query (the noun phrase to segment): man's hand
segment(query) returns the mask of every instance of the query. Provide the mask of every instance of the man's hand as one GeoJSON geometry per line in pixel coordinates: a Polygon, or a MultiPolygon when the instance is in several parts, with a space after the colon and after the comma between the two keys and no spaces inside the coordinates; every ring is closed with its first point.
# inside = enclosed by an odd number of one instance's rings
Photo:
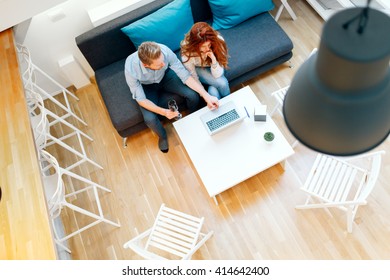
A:
{"type": "Polygon", "coordinates": [[[197,81],[191,76],[187,79],[186,84],[188,86],[195,91],[204,99],[207,104],[208,108],[209,108],[212,110],[217,109],[219,106],[219,102],[217,98],[213,96],[212,96],[206,91],[201,83],[197,81]]]}
{"type": "Polygon", "coordinates": [[[209,95],[207,99],[205,99],[206,102],[209,109],[213,110],[218,108],[219,107],[219,103],[218,98],[217,98],[214,96],[209,95]]]}
{"type": "Polygon", "coordinates": [[[172,111],[168,109],[165,109],[165,113],[164,116],[169,119],[172,119],[178,116],[179,112],[177,111],[172,111]]]}
{"type": "Polygon", "coordinates": [[[143,99],[145,100],[137,101],[139,105],[148,110],[157,114],[164,116],[169,119],[170,119],[174,118],[178,116],[179,112],[175,111],[172,111],[168,109],[160,107],[156,105],[151,101],[147,99],[143,99]]]}

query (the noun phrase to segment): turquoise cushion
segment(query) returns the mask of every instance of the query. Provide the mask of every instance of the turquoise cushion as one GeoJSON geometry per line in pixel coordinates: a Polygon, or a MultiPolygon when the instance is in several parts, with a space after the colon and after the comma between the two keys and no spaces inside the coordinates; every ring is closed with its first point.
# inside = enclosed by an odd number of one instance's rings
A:
{"type": "Polygon", "coordinates": [[[166,45],[173,51],[175,51],[180,48],[180,42],[183,40],[184,36],[190,29],[194,23],[189,0],[175,0],[151,14],[121,29],[131,40],[134,44],[136,48],[144,41],[154,41],[166,45]]]}
{"type": "Polygon", "coordinates": [[[264,12],[272,10],[274,7],[274,3],[270,0],[247,0],[243,1],[231,0],[208,0],[213,14],[213,20],[212,27],[216,29],[227,29],[239,24],[249,18],[264,12]]]}

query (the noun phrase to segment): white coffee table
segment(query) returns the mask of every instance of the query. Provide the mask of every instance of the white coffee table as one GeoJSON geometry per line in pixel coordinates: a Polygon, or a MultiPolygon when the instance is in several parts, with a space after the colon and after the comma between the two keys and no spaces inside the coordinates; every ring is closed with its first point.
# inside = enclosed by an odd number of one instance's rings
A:
{"type": "Polygon", "coordinates": [[[260,103],[251,89],[247,86],[220,100],[220,104],[224,104],[230,100],[234,100],[238,107],[246,107],[251,118],[245,118],[243,122],[232,126],[212,136],[208,134],[203,124],[200,120],[200,116],[209,109],[205,107],[173,123],[181,141],[194,165],[208,193],[218,205],[216,195],[265,170],[274,165],[280,163],[284,166],[284,160],[294,153],[292,148],[271,118],[267,116],[267,122],[258,122],[253,120],[254,107],[260,103]],[[275,140],[271,143],[266,142],[263,138],[264,133],[268,131],[275,133],[275,140]]]}

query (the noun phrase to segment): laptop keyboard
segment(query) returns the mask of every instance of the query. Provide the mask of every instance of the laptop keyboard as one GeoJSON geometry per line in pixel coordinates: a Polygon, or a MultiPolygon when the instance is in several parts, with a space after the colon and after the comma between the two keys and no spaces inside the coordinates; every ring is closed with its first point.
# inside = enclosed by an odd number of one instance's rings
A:
{"type": "Polygon", "coordinates": [[[227,124],[239,119],[239,115],[235,109],[233,109],[229,111],[207,122],[206,123],[210,131],[214,131],[226,125],[227,124]]]}

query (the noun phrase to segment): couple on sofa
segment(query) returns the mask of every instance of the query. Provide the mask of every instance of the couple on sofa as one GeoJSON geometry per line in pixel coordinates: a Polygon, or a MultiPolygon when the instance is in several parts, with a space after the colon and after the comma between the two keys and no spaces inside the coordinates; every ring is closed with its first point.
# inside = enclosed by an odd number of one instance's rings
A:
{"type": "Polygon", "coordinates": [[[158,145],[160,150],[165,153],[169,150],[167,134],[159,119],[158,114],[170,119],[179,116],[177,112],[158,106],[159,91],[163,90],[177,94],[185,98],[188,109],[192,112],[198,109],[199,95],[204,99],[210,109],[218,108],[218,100],[230,93],[229,84],[224,75],[224,70],[227,66],[228,57],[226,44],[221,36],[211,26],[204,22],[199,22],[194,24],[190,31],[186,34],[181,46],[182,63],[177,57],[167,46],[153,42],[145,42],[140,45],[137,52],[130,55],[125,61],[125,77],[133,97],[139,105],[145,122],[159,137],[158,145]],[[208,92],[204,88],[202,83],[208,85],[208,92]]]}

